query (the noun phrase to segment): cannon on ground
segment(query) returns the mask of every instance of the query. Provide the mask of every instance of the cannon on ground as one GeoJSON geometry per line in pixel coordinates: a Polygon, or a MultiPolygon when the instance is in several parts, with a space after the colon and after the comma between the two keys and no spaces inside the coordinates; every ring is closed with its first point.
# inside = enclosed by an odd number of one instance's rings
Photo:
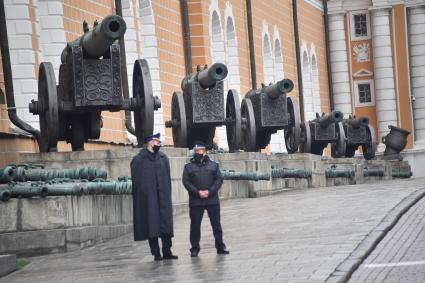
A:
{"type": "Polygon", "coordinates": [[[57,85],[52,64],[48,62],[41,62],[39,69],[38,92],[38,100],[30,102],[29,111],[35,115],[39,115],[41,136],[39,147],[41,152],[56,151],[58,141],[66,141],[72,145],[72,150],[84,150],[84,142],[90,139],[99,139],[102,123],[101,111],[107,110],[114,112],[124,110],[134,111],[135,131],[139,146],[143,144],[143,138],[153,133],[153,112],[162,106],[160,100],[152,95],[152,86],[148,64],[145,60],[136,60],[133,73],[133,98],[123,98],[122,87],[120,46],[115,42],[124,36],[126,29],[126,22],[118,14],[105,17],[101,23],[95,22],[93,30],[89,31],[87,23],[83,24],[84,34],[73,42],[68,42],[61,55],[61,64],[59,70],[59,85],[57,85]]]}
{"type": "Polygon", "coordinates": [[[264,148],[270,143],[271,135],[284,128],[285,142],[288,153],[295,153],[298,149],[300,138],[300,115],[297,102],[294,98],[286,95],[292,90],[294,86],[292,81],[288,79],[284,79],[276,83],[268,86],[262,85],[262,88],[257,90],[251,90],[247,93],[242,101],[241,106],[242,140],[242,148],[248,152],[253,152],[264,148]]]}
{"type": "Polygon", "coordinates": [[[331,148],[332,157],[352,157],[355,155],[355,151],[361,146],[364,158],[367,160],[373,159],[375,157],[376,147],[376,142],[375,133],[373,127],[369,123],[369,119],[366,117],[360,117],[358,118],[350,116],[348,119],[344,119],[343,121],[339,123],[338,128],[343,127],[345,137],[346,141],[344,146],[339,143],[332,143],[331,148]]]}
{"type": "Polygon", "coordinates": [[[343,119],[343,113],[339,111],[335,110],[328,114],[322,113],[321,117],[317,112],[314,120],[304,122],[301,126],[301,135],[300,152],[305,153],[310,153],[318,155],[322,155],[324,149],[329,143],[336,144],[335,149],[340,150],[340,152],[335,152],[336,155],[341,156],[345,153],[345,133],[341,122],[343,119]]]}
{"type": "Polygon", "coordinates": [[[241,125],[239,95],[236,90],[231,89],[228,92],[225,105],[224,96],[223,81],[226,77],[228,72],[226,65],[220,63],[216,63],[209,67],[206,64],[203,70],[198,65],[196,73],[187,75],[182,81],[181,86],[182,92],[178,91],[174,92],[172,97],[171,114],[171,120],[165,122],[165,126],[172,129],[173,142],[176,147],[189,148],[194,146],[195,141],[200,140],[204,142],[212,149],[216,127],[226,125],[228,143],[230,151],[238,149],[241,139],[241,125]]]}

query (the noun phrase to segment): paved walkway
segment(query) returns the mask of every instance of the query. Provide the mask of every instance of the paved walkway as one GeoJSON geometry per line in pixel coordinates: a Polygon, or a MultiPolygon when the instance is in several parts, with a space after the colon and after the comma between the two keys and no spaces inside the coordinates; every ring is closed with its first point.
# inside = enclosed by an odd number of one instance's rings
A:
{"type": "Polygon", "coordinates": [[[425,199],[423,198],[402,216],[394,227],[388,233],[359,268],[352,276],[350,282],[425,282],[425,199]]]}
{"type": "Polygon", "coordinates": [[[225,256],[216,255],[208,219],[204,218],[200,257],[193,259],[189,257],[189,222],[187,214],[178,215],[175,219],[175,234],[173,251],[180,257],[178,261],[154,262],[146,242],[134,243],[129,235],[80,251],[32,258],[32,263],[20,271],[1,279],[0,283],[23,282],[211,282],[223,281],[244,282],[324,282],[337,266],[347,258],[372,229],[376,227],[391,209],[412,193],[417,192],[425,187],[425,179],[413,179],[374,184],[312,189],[296,190],[264,198],[231,200],[222,203],[222,220],[225,240],[232,254],[225,256]]]}

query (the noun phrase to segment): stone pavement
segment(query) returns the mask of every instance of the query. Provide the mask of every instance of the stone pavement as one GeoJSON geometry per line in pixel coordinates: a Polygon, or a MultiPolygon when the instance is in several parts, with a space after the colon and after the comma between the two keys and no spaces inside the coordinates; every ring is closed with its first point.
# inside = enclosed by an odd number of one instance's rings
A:
{"type": "Polygon", "coordinates": [[[381,242],[380,242],[369,256],[352,276],[350,282],[425,282],[425,199],[423,198],[402,216],[396,225],[392,228],[381,242]]]}
{"type": "Polygon", "coordinates": [[[189,258],[189,220],[186,212],[175,217],[175,234],[173,252],[181,257],[176,261],[154,262],[146,242],[134,243],[129,235],[79,251],[69,253],[44,256],[31,259],[31,263],[22,270],[0,279],[0,283],[23,282],[213,282],[324,282],[359,245],[392,209],[412,194],[424,191],[425,179],[413,179],[383,182],[378,184],[359,185],[311,189],[295,190],[264,198],[228,200],[222,203],[222,220],[225,240],[232,254],[225,256],[216,255],[210,225],[205,213],[202,230],[201,251],[199,258],[189,258]]]}

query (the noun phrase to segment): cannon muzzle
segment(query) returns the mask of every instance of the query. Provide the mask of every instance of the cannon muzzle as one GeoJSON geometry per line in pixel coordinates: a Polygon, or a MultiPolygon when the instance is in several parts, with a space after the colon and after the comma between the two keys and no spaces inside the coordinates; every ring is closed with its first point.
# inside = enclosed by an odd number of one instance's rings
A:
{"type": "Polygon", "coordinates": [[[269,98],[274,99],[278,98],[281,94],[287,93],[291,92],[294,86],[292,80],[288,79],[284,79],[272,85],[266,87],[264,91],[267,95],[269,98]]]}
{"type": "Polygon", "coordinates": [[[181,87],[184,92],[187,84],[193,82],[194,80],[198,81],[202,88],[207,89],[214,87],[216,82],[224,80],[227,76],[228,72],[227,65],[220,63],[216,63],[209,67],[205,67],[205,69],[199,72],[199,65],[198,68],[198,72],[194,74],[189,74],[182,80],[181,87]]]}
{"type": "Polygon", "coordinates": [[[321,127],[325,128],[329,127],[330,124],[341,122],[343,119],[343,114],[341,111],[335,110],[330,113],[317,118],[317,122],[319,123],[321,127]]]}
{"type": "MultiPolygon", "coordinates": [[[[118,39],[124,36],[126,29],[126,24],[124,20],[121,16],[117,15],[111,15],[104,18],[100,23],[95,25],[92,31],[87,31],[80,37],[73,42],[68,44],[73,45],[78,45],[82,46],[84,52],[88,57],[93,58],[99,58],[103,56],[109,49],[112,44],[118,39]]],[[[62,63],[66,62],[67,48],[65,48],[61,56],[62,63]]]]}
{"type": "Polygon", "coordinates": [[[358,129],[360,127],[365,127],[369,125],[369,119],[366,117],[362,117],[358,118],[352,118],[348,120],[348,124],[352,127],[356,129],[358,129]]]}

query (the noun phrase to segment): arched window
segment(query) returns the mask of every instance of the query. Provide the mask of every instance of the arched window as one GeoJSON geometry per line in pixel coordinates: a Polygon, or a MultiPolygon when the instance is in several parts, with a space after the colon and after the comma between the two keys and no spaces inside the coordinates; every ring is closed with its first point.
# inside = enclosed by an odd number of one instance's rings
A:
{"type": "Polygon", "coordinates": [[[240,93],[240,85],[239,66],[239,62],[237,42],[234,23],[232,17],[228,16],[226,24],[226,45],[227,49],[226,56],[226,62],[228,69],[228,79],[227,77],[228,85],[228,89],[236,89],[240,93]]]}
{"type": "Polygon", "coordinates": [[[315,113],[320,113],[322,112],[321,107],[321,99],[320,90],[319,75],[317,63],[316,56],[314,53],[311,58],[311,69],[312,75],[311,73],[312,81],[312,87],[313,105],[313,109],[315,113]]]}
{"type": "Polygon", "coordinates": [[[275,56],[274,57],[274,76],[276,81],[278,81],[284,78],[283,62],[283,58],[282,53],[280,41],[279,39],[275,39],[275,43],[274,52],[275,56]]]}
{"type": "Polygon", "coordinates": [[[305,120],[309,120],[314,119],[315,115],[313,107],[312,90],[311,77],[311,70],[309,58],[307,51],[308,50],[304,50],[302,54],[302,74],[303,92],[304,102],[305,120]]]}
{"type": "Polygon", "coordinates": [[[273,62],[272,51],[269,36],[268,34],[265,34],[263,40],[263,64],[264,80],[264,84],[267,85],[274,82],[274,76],[273,74],[274,70],[274,66],[273,62]]]}

